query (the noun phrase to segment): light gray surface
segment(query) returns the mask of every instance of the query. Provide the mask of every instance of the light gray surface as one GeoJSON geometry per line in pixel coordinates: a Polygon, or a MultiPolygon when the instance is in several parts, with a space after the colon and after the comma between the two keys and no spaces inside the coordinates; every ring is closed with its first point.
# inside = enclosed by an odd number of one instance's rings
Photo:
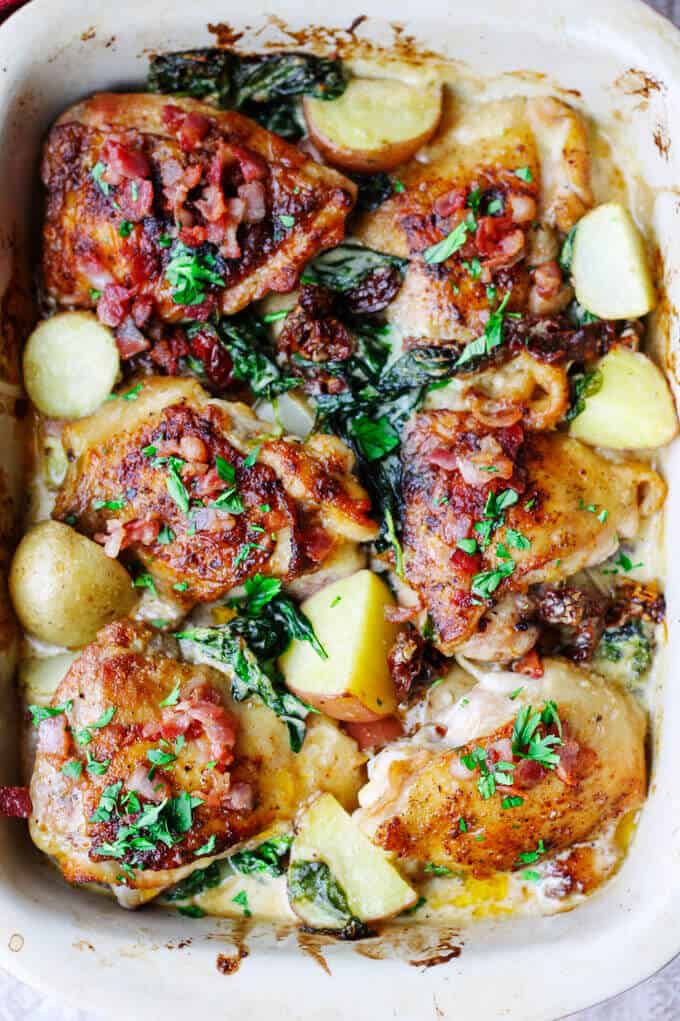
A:
{"type": "MultiPolygon", "coordinates": [[[[657,975],[637,987],[606,1003],[570,1016],[570,1021],[677,1021],[680,1017],[680,956],[657,975]]],[[[96,1021],[93,1016],[77,1009],[67,1008],[20,983],[0,969],[0,1021],[96,1021]]],[[[680,24],[680,0],[648,0],[653,7],[680,24]]],[[[123,1021],[136,1021],[136,1019],[123,1019],[123,1021]]],[[[594,960],[593,967],[598,967],[594,960]]]]}

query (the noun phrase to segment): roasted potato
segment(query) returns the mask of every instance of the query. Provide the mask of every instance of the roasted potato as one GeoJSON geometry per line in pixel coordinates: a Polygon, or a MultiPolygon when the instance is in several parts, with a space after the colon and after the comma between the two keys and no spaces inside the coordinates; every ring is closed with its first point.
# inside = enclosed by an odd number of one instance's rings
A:
{"type": "Polygon", "coordinates": [[[442,91],[439,85],[420,88],[392,79],[357,79],[352,80],[341,97],[332,101],[306,97],[304,101],[304,111],[308,129],[313,142],[330,163],[347,170],[363,173],[391,170],[408,160],[434,135],[440,119],[442,106],[442,91]]]}
{"type": "Polygon", "coordinates": [[[306,641],[294,641],[280,661],[287,687],[306,701],[333,718],[353,722],[368,722],[393,713],[396,707],[396,696],[387,663],[387,654],[396,637],[398,626],[385,620],[385,607],[394,604],[394,599],[386,583],[370,570],[362,570],[321,589],[302,604],[302,608],[314,627],[319,640],[327,652],[327,659],[322,659],[306,641]]]}
{"type": "Polygon", "coordinates": [[[41,322],[29,337],[23,356],[23,366],[25,385],[29,396],[39,411],[50,417],[62,419],[77,419],[93,413],[111,392],[120,369],[119,353],[113,333],[90,312],[61,312],[41,322]]]}
{"type": "Polygon", "coordinates": [[[17,616],[27,632],[40,640],[73,649],[81,648],[94,639],[98,630],[111,621],[129,614],[138,599],[129,575],[118,561],[110,559],[98,544],[76,532],[67,525],[52,520],[37,525],[26,534],[17,548],[10,568],[9,583],[10,593],[17,616]]]}
{"type": "Polygon", "coordinates": [[[571,435],[589,444],[617,449],[639,449],[660,447],[668,443],[678,434],[678,420],[672,396],[667,382],[659,368],[644,354],[634,352],[624,347],[616,347],[600,360],[597,366],[599,389],[585,400],[585,407],[571,422],[570,431],[571,435]]]}
{"type": "Polygon", "coordinates": [[[617,202],[610,202],[597,207],[583,217],[576,226],[571,273],[577,301],[595,316],[606,319],[628,319],[644,315],[653,309],[656,303],[656,296],[643,239],[628,210],[617,202]]]}
{"type": "Polygon", "coordinates": [[[288,884],[289,901],[294,912],[310,927],[325,929],[344,929],[351,921],[370,922],[389,918],[413,906],[417,898],[415,891],[405,882],[384,853],[369,841],[331,794],[323,794],[312,803],[301,818],[291,850],[288,884]]]}

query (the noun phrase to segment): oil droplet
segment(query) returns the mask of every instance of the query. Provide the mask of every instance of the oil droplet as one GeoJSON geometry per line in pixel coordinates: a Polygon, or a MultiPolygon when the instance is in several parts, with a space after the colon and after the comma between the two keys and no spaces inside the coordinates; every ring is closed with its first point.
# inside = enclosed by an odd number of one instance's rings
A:
{"type": "Polygon", "coordinates": [[[8,944],[9,950],[13,952],[17,952],[21,951],[24,945],[24,938],[21,934],[15,933],[11,935],[8,944]]]}

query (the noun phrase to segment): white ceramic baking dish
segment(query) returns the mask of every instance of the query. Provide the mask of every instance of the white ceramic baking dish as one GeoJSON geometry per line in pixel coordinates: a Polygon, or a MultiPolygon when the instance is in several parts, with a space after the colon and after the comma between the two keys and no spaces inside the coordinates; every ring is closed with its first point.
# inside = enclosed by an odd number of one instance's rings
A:
{"type": "MultiPolygon", "coordinates": [[[[123,1018],[249,1017],[253,1021],[273,1018],[476,1018],[553,1019],[621,991],[664,965],[680,948],[680,672],[672,666],[680,660],[680,577],[672,553],[680,547],[680,485],[671,483],[668,519],[669,668],[654,728],[651,793],[627,862],[613,881],[576,911],[547,919],[485,920],[461,932],[397,928],[370,946],[326,945],[320,960],[311,939],[261,926],[249,932],[209,918],[196,921],[150,909],[127,914],[105,900],[69,890],[31,847],[23,824],[0,820],[0,964],[24,980],[83,1006],[123,1018]],[[233,959],[247,947],[250,955],[230,977],[215,968],[218,953],[233,959]],[[450,959],[438,967],[418,966],[434,956],[450,959]]],[[[603,122],[612,139],[623,146],[654,193],[652,224],[663,257],[665,294],[657,336],[671,367],[678,358],[680,279],[680,34],[668,23],[635,0],[473,0],[388,0],[352,0],[341,7],[300,0],[267,0],[268,13],[289,26],[348,26],[359,15],[369,16],[356,32],[390,43],[394,20],[421,45],[461,61],[489,76],[516,71],[499,86],[506,92],[548,91],[559,85],[603,122]]],[[[147,51],[211,44],[207,23],[228,19],[232,28],[263,27],[268,19],[244,0],[187,2],[183,0],[34,0],[0,29],[0,287],[4,292],[29,254],[39,212],[36,166],[42,137],[51,120],[68,104],[96,89],[134,86],[144,79],[147,51]]],[[[21,486],[11,358],[0,358],[1,488],[13,495],[19,511],[21,486]]],[[[5,614],[0,614],[0,648],[4,677],[0,691],[0,777],[10,783],[18,774],[11,648],[5,614]]],[[[11,346],[12,316],[4,300],[0,325],[4,349],[11,346]]],[[[671,481],[680,473],[680,448],[676,447],[666,465],[671,481]]]]}

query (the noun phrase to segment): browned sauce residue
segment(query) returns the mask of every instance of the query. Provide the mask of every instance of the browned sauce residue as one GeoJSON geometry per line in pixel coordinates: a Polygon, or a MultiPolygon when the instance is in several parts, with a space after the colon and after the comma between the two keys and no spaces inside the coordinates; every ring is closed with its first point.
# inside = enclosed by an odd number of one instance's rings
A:
{"type": "Polygon", "coordinates": [[[90,28],[83,32],[80,37],[81,41],[86,42],[91,40],[96,37],[96,30],[94,27],[90,27],[90,28]]]}
{"type": "Polygon", "coordinates": [[[649,73],[639,69],[630,68],[615,80],[614,86],[627,95],[635,95],[648,102],[654,94],[663,94],[667,91],[664,83],[649,73]]]}
{"type": "Polygon", "coordinates": [[[664,126],[659,123],[653,133],[654,144],[662,158],[669,160],[670,156],[671,141],[664,126]]]}
{"type": "Polygon", "coordinates": [[[436,952],[422,958],[417,958],[409,960],[409,964],[416,967],[428,968],[447,963],[461,955],[462,947],[456,943],[454,944],[451,939],[442,938],[436,952]]]}
{"type": "Polygon", "coordinates": [[[300,950],[318,964],[329,977],[332,973],[322,951],[322,947],[332,942],[328,938],[299,930],[297,934],[297,940],[300,950]]]}
{"type": "Polygon", "coordinates": [[[250,955],[248,949],[242,946],[240,947],[235,955],[230,956],[223,954],[218,954],[216,961],[217,970],[224,975],[230,975],[236,973],[239,969],[242,960],[250,955]]]}
{"type": "MultiPolygon", "coordinates": [[[[365,16],[355,19],[347,29],[333,28],[317,25],[309,25],[299,29],[293,29],[281,18],[275,15],[268,15],[264,24],[253,31],[254,39],[274,28],[280,36],[275,40],[266,40],[258,45],[259,49],[283,50],[292,48],[304,48],[310,52],[342,58],[375,56],[381,53],[389,52],[390,57],[421,65],[431,59],[443,59],[443,54],[427,49],[399,23],[391,23],[393,38],[389,45],[383,46],[356,35],[356,30],[368,20],[365,16]]],[[[237,31],[227,23],[208,24],[208,29],[216,38],[217,45],[221,47],[232,47],[246,33],[237,31]]]]}

